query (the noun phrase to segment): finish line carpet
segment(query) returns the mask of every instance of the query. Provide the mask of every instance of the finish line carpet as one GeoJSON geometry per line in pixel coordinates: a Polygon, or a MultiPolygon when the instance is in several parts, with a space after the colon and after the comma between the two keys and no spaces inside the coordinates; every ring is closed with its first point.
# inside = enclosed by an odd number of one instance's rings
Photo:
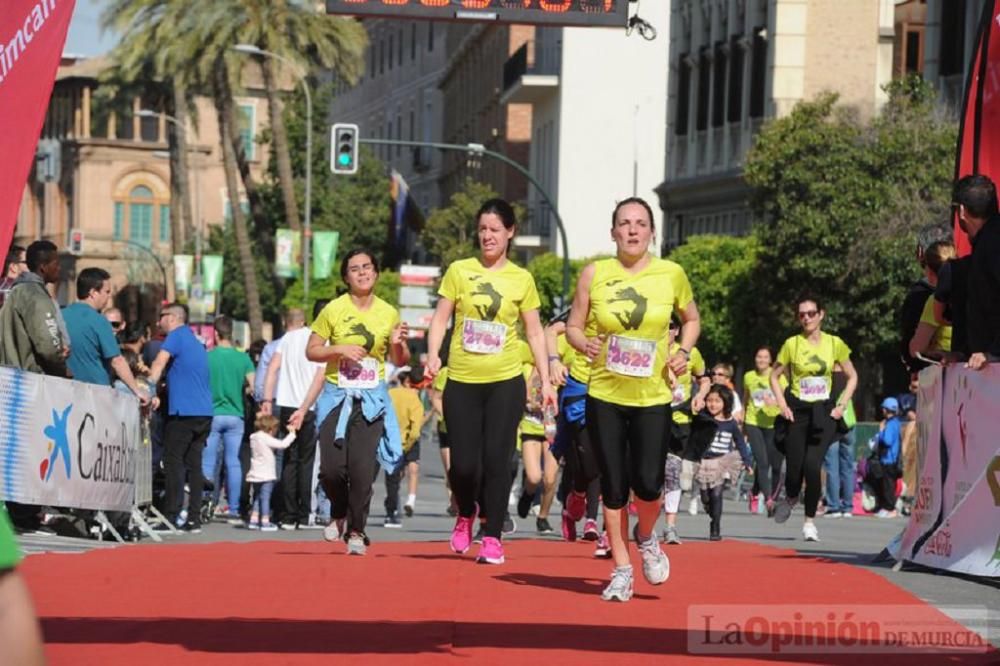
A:
{"type": "MultiPolygon", "coordinates": [[[[532,540],[510,541],[505,566],[476,565],[470,555],[453,556],[445,543],[374,543],[366,557],[346,557],[343,543],[264,541],[246,543],[143,545],[73,554],[47,554],[28,557],[21,568],[34,595],[51,664],[296,664],[363,659],[363,663],[401,664],[458,661],[493,664],[542,659],[547,664],[617,664],[636,659],[676,664],[715,663],[763,663],[764,656],[690,654],[689,641],[702,639],[701,623],[687,618],[691,604],[906,604],[906,621],[933,621],[949,631],[960,628],[951,619],[876,574],[851,566],[799,555],[792,551],[729,540],[720,543],[692,542],[668,550],[672,564],[671,580],[658,588],[646,584],[637,570],[636,596],[627,604],[605,603],[598,598],[612,565],[592,558],[590,544],[532,540]]],[[[831,653],[766,655],[767,660],[787,663],[844,664],[885,663],[886,656],[831,653]]],[[[908,666],[954,663],[998,664],[1000,656],[995,651],[973,655],[904,655],[908,666]]]]}

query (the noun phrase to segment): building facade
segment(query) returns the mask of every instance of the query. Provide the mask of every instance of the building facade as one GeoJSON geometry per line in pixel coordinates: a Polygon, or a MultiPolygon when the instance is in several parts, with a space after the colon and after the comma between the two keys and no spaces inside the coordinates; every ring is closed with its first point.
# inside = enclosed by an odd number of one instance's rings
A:
{"type": "Polygon", "coordinates": [[[943,102],[957,112],[961,109],[964,97],[964,85],[968,75],[983,10],[987,0],[926,0],[926,20],[923,71],[924,78],[936,86],[943,102]]]}
{"type": "Polygon", "coordinates": [[[887,99],[882,87],[891,80],[893,70],[894,0],[675,0],[671,5],[670,83],[667,105],[667,150],[665,179],[656,190],[667,221],[664,240],[665,250],[680,244],[690,235],[706,233],[745,234],[751,223],[747,200],[749,194],[742,176],[745,156],[764,122],[787,115],[797,103],[829,90],[840,94],[840,104],[855,108],[860,118],[870,118],[887,99]]]}
{"type": "MultiPolygon", "coordinates": [[[[505,68],[503,103],[529,105],[531,112],[530,170],[555,203],[567,232],[570,257],[587,257],[610,251],[610,214],[616,201],[635,195],[652,201],[663,174],[669,33],[670,13],[665,2],[656,14],[644,10],[643,17],[657,30],[659,37],[649,42],[636,34],[628,35],[624,29],[606,28],[542,27],[508,59],[505,68]]],[[[539,249],[562,252],[553,212],[534,187],[527,196],[532,225],[528,231],[540,239],[539,249]]]]}
{"type": "MultiPolygon", "coordinates": [[[[442,140],[443,105],[438,83],[446,65],[445,26],[434,22],[385,19],[367,19],[362,22],[368,32],[369,45],[365,56],[366,70],[361,80],[352,87],[338,85],[330,110],[331,122],[357,123],[364,138],[438,142],[442,140]]],[[[425,211],[439,206],[441,202],[439,182],[442,165],[441,152],[427,148],[373,147],[373,152],[384,162],[404,177],[417,204],[425,211]]]]}
{"type": "MultiPolygon", "coordinates": [[[[110,65],[105,58],[65,58],[58,71],[40,142],[57,147],[59,167],[52,182],[40,182],[37,164],[26,185],[13,242],[24,246],[37,239],[52,240],[60,249],[68,247],[72,231],[82,232],[84,241],[79,255],[64,254],[63,280],[56,290],[62,305],[76,300],[75,281],[78,271],[95,265],[111,272],[116,301],[130,319],[149,319],[150,311],[173,294],[171,190],[166,116],[144,117],[138,113],[145,107],[142,98],[130,99],[131,114],[115,112],[96,95],[101,73],[110,65]]],[[[195,99],[197,123],[191,122],[187,129],[192,205],[196,231],[206,238],[208,225],[225,223],[229,208],[215,108],[208,98],[195,99]]],[[[255,178],[260,180],[266,170],[267,150],[257,142],[268,115],[267,99],[257,70],[250,65],[244,73],[244,90],[237,98],[243,144],[255,178]]]]}

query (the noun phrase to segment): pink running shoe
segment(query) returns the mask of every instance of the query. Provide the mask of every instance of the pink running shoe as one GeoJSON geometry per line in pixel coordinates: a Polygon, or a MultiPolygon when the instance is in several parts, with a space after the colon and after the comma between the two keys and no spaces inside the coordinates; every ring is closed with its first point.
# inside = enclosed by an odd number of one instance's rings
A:
{"type": "Polygon", "coordinates": [[[476,505],[476,509],[471,517],[464,517],[458,516],[450,539],[450,545],[453,551],[459,554],[463,554],[468,551],[472,542],[473,534],[473,525],[475,524],[478,514],[478,505],[476,505]]]}
{"type": "Polygon", "coordinates": [[[477,558],[477,562],[481,564],[493,564],[498,565],[504,563],[504,553],[502,544],[499,539],[492,537],[484,537],[477,558]]]}
{"type": "Polygon", "coordinates": [[[759,507],[759,494],[752,494],[749,500],[749,512],[754,515],[758,513],[759,507]]]}
{"type": "Polygon", "coordinates": [[[585,523],[583,537],[584,541],[597,541],[600,535],[596,520],[588,519],[585,523]]]}
{"type": "Polygon", "coordinates": [[[629,502],[628,507],[628,514],[631,516],[638,516],[638,510],[637,505],[633,502],[629,502]]]}
{"type": "Polygon", "coordinates": [[[569,542],[575,542],[577,536],[576,531],[576,522],[570,516],[568,510],[563,510],[562,514],[561,529],[563,539],[569,542]]]}
{"type": "Polygon", "coordinates": [[[565,509],[569,517],[575,522],[583,518],[586,511],[586,495],[574,491],[570,491],[566,498],[566,504],[565,509]]]}
{"type": "Polygon", "coordinates": [[[606,532],[601,534],[595,545],[594,557],[600,559],[608,559],[612,557],[609,539],[608,539],[606,532]]]}

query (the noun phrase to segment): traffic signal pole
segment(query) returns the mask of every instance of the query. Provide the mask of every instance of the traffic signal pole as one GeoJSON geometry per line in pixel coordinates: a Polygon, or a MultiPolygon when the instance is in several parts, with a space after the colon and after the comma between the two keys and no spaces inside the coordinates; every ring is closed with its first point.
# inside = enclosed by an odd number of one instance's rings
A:
{"type": "Polygon", "coordinates": [[[455,151],[467,153],[474,155],[484,155],[500,161],[514,169],[528,180],[551,209],[555,218],[563,250],[562,301],[561,308],[567,307],[572,300],[569,294],[570,286],[570,266],[567,235],[563,222],[556,206],[549,194],[533,175],[520,164],[503,154],[486,148],[482,144],[470,143],[465,145],[444,143],[385,139],[367,139],[358,137],[359,142],[368,145],[378,145],[433,148],[444,151],[455,151]]]}

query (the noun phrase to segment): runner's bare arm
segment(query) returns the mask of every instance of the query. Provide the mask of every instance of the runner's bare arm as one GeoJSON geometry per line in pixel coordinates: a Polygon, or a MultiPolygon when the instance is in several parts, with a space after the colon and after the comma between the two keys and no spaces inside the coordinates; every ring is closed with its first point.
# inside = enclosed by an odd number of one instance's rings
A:
{"type": "Polygon", "coordinates": [[[831,416],[835,419],[841,418],[846,407],[854,395],[858,381],[858,373],[849,358],[840,363],[843,371],[847,378],[847,383],[845,389],[841,394],[835,407],[831,412],[831,416]]]}
{"type": "Polygon", "coordinates": [[[692,300],[687,306],[678,312],[681,320],[680,351],[669,358],[668,362],[672,370],[678,375],[683,374],[686,370],[691,351],[697,343],[700,333],[700,317],[696,303],[692,300]]]}
{"type": "Polygon", "coordinates": [[[591,263],[584,268],[578,280],[570,313],[566,326],[566,337],[571,346],[579,352],[588,356],[592,360],[597,353],[591,353],[591,341],[587,339],[584,330],[590,307],[590,289],[596,270],[596,265],[591,263]]]}
{"type": "Polygon", "coordinates": [[[555,409],[557,401],[550,379],[546,347],[545,334],[541,324],[538,310],[529,310],[522,313],[522,321],[524,322],[526,337],[534,358],[536,370],[541,381],[543,405],[548,405],[555,409]]]}
{"type": "Polygon", "coordinates": [[[428,357],[426,367],[429,377],[433,379],[440,371],[441,367],[440,352],[448,323],[452,316],[455,306],[454,302],[441,296],[437,303],[428,334],[428,357]]]}
{"type": "MultiPolygon", "coordinates": [[[[782,374],[788,373],[788,368],[779,362],[776,362],[773,367],[769,379],[772,392],[775,396],[782,416],[789,421],[794,421],[793,413],[788,405],[780,385],[780,378],[782,374]]],[[[789,375],[787,380],[792,381],[789,375]]]]}

